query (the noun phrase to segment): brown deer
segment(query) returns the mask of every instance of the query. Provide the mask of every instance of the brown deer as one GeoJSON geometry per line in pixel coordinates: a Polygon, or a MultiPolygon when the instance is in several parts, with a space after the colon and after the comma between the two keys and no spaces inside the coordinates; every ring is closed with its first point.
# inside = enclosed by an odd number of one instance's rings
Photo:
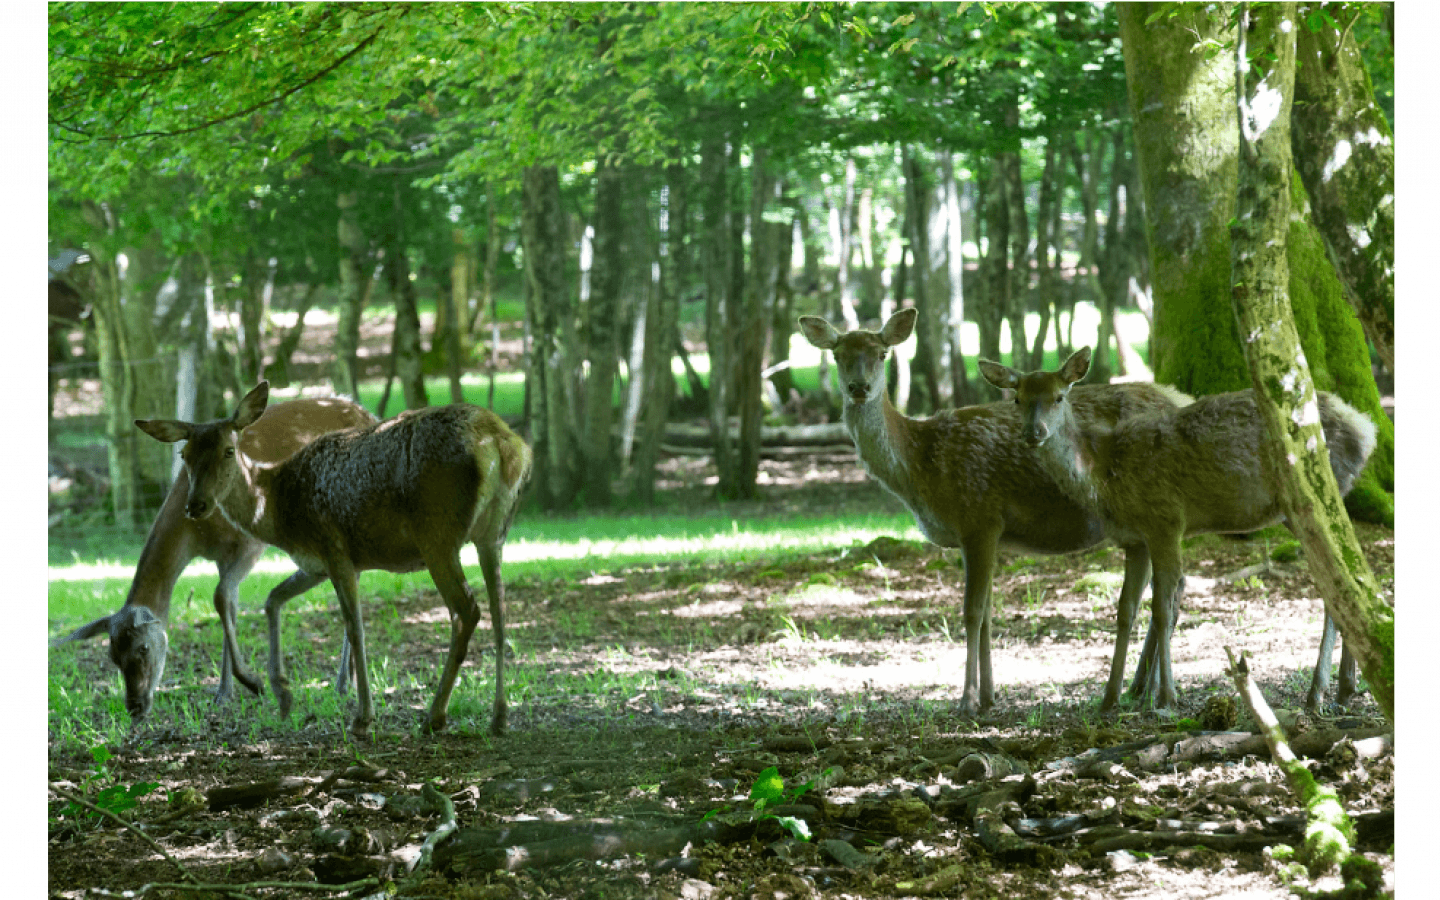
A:
{"type": "MultiPolygon", "coordinates": [[[[51,642],[51,646],[105,635],[109,637],[109,655],[124,678],[126,707],[133,720],[142,719],[149,711],[165,665],[168,646],[167,625],[174,586],[188,562],[199,556],[216,562],[220,574],[213,601],[222,626],[222,655],[216,701],[221,703],[231,697],[233,678],[257,696],[261,691],[261,680],[241,661],[235,632],[238,586],[254,566],[266,545],[217,516],[194,520],[184,515],[190,481],[183,468],[171,487],[141,551],[134,578],[122,608],[51,642]]],[[[374,423],[377,419],[361,406],[341,398],[298,399],[272,406],[244,433],[239,446],[248,457],[262,464],[274,464],[286,458],[323,433],[374,423]]],[[[271,595],[298,595],[293,577],[275,588],[271,595]]],[[[342,650],[342,673],[336,687],[343,692],[346,685],[343,668],[346,651],[342,650]]]]}
{"type": "MultiPolygon", "coordinates": [[[[1047,473],[1073,500],[1103,517],[1107,532],[1121,544],[1141,540],[1148,546],[1154,570],[1153,621],[1165,624],[1148,671],[1138,674],[1131,690],[1136,699],[1165,708],[1176,702],[1169,645],[1183,582],[1180,544],[1187,534],[1249,532],[1282,521],[1281,508],[1264,475],[1260,451],[1265,435],[1251,390],[1201,397],[1185,407],[1106,423],[1082,416],[1076,408],[1078,382],[1089,371],[1090,349],[1082,347],[1055,372],[1025,373],[982,359],[980,372],[994,386],[1013,391],[1023,424],[1020,438],[1039,455],[1047,473]]],[[[1377,442],[1375,424],[1335,395],[1320,392],[1317,410],[1326,438],[1332,470],[1342,494],[1349,491],[1377,442]]],[[[1308,702],[1315,706],[1328,678],[1328,651],[1318,667],[1308,702]]],[[[1333,648],[1334,626],[1327,616],[1324,649],[1333,648]]],[[[1347,663],[1342,657],[1342,694],[1347,663]]]]}
{"type": "MultiPolygon", "coordinates": [[[[218,512],[243,532],[289,553],[301,570],[293,578],[299,593],[328,577],[336,591],[353,660],[359,709],[350,726],[355,734],[365,736],[374,717],[357,585],[357,573],[375,568],[399,573],[426,568],[450,611],[452,631],[449,651],[425,727],[430,733],[445,728],[450,695],[480,614],[458,558],[463,543],[475,544],[486,586],[496,650],[496,678],[491,731],[498,734],[505,730],[503,588],[500,576],[501,549],[531,470],[532,450],[493,412],[464,403],[407,412],[378,424],[323,435],[278,465],[263,465],[245,455],[238,438],[265,411],[269,387],[264,381],[241,399],[233,416],[203,425],[170,420],[136,421],[141,430],[163,442],[187,441],[180,455],[191,480],[185,514],[199,520],[218,512]]],[[[283,713],[288,714],[291,698],[279,644],[279,614],[285,600],[272,596],[266,606],[271,644],[270,679],[283,713]]]]}
{"type": "MultiPolygon", "coordinates": [[[[1103,520],[1065,495],[1045,474],[1033,452],[1019,441],[1020,419],[1014,404],[998,403],[942,411],[928,418],[908,418],[891,405],[885,382],[885,363],[892,349],[910,336],[918,313],[912,308],[896,312],[878,332],[859,330],[841,334],[819,317],[800,317],[799,326],[812,346],[834,352],[837,380],[844,396],[843,419],[867,472],[906,505],[926,538],[939,546],[961,549],[965,570],[964,610],[967,662],[960,714],[972,715],[994,704],[990,655],[990,586],[1001,544],[1049,555],[1087,549],[1106,539],[1103,520]]],[[[1075,400],[1082,417],[1109,423],[1149,410],[1166,409],[1189,402],[1187,396],[1163,386],[1136,384],[1078,388],[1075,400]]],[[[1112,708],[1120,695],[1130,624],[1149,575],[1149,558],[1143,541],[1126,542],[1126,571],[1120,599],[1120,635],[1101,707],[1112,708]]]]}

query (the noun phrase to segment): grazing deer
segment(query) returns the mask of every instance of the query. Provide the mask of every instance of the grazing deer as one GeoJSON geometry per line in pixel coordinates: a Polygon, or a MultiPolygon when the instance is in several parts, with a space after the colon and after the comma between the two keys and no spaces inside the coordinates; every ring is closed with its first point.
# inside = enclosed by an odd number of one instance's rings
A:
{"type": "MultiPolygon", "coordinates": [[[[449,698],[480,614],[458,558],[463,543],[472,542],[477,549],[486,586],[496,650],[496,680],[491,731],[499,735],[505,729],[503,587],[500,576],[501,549],[531,469],[531,449],[492,412],[462,403],[416,410],[377,424],[324,435],[274,466],[262,464],[246,455],[238,438],[265,411],[269,387],[263,381],[240,401],[231,418],[203,424],[164,420],[136,421],[141,430],[163,442],[187,441],[180,454],[190,480],[185,514],[198,521],[218,511],[239,530],[289,553],[301,570],[291,577],[293,596],[329,577],[336,590],[353,659],[359,709],[350,727],[358,736],[366,734],[374,717],[357,586],[357,573],[375,568],[399,573],[426,568],[450,611],[452,631],[449,651],[425,727],[431,733],[445,727],[449,698]]],[[[283,713],[288,714],[292,700],[280,650],[279,615],[287,596],[271,596],[266,605],[271,647],[269,678],[283,713]]]]}
{"type": "MultiPolygon", "coordinates": [[[[982,359],[979,370],[997,388],[1013,390],[1023,423],[1022,442],[1035,448],[1048,474],[1074,501],[1101,514],[1112,537],[1122,543],[1141,540],[1148,546],[1154,570],[1153,621],[1165,624],[1148,671],[1137,675],[1131,694],[1165,709],[1176,702],[1169,645],[1182,584],[1181,541],[1188,534],[1249,532],[1282,521],[1281,507],[1265,476],[1261,455],[1264,431],[1251,390],[1201,397],[1183,408],[1130,418],[1110,425],[1085,418],[1076,409],[1076,383],[1087,374],[1091,349],[1081,348],[1055,372],[1023,373],[982,359]]],[[[1318,405],[1332,470],[1343,495],[1351,488],[1376,444],[1375,423],[1334,395],[1320,392],[1318,405]]],[[[1308,702],[1314,707],[1327,678],[1335,624],[1327,617],[1322,660],[1325,678],[1317,671],[1308,702]]],[[[1342,683],[1348,665],[1342,657],[1342,683]]]]}
{"type": "MultiPolygon", "coordinates": [[[[1087,549],[1106,538],[1102,519],[1068,497],[1046,477],[1033,451],[1021,444],[1019,415],[1013,404],[999,403],[942,411],[928,418],[908,418],[891,405],[885,382],[885,364],[892,348],[910,337],[917,314],[911,307],[895,313],[878,332],[862,330],[841,334],[820,317],[800,317],[800,330],[814,347],[834,352],[837,379],[844,395],[843,419],[867,472],[907,506],[925,537],[939,546],[961,549],[965,570],[964,611],[967,659],[960,714],[970,716],[994,704],[990,656],[990,588],[1000,544],[1050,555],[1087,549]]],[[[1138,383],[1077,389],[1076,402],[1082,417],[1109,423],[1149,410],[1168,409],[1188,402],[1186,395],[1162,386],[1138,383]]],[[[1126,569],[1120,600],[1120,633],[1102,706],[1107,709],[1117,703],[1123,678],[1126,645],[1141,592],[1149,578],[1149,558],[1143,541],[1125,543],[1126,569]]]]}
{"type": "MultiPolygon", "coordinates": [[[[183,469],[172,485],[142,549],[133,580],[122,608],[51,642],[51,648],[68,642],[108,635],[110,657],[124,677],[126,708],[134,721],[147,716],[165,666],[168,644],[166,629],[174,586],[187,564],[197,556],[215,561],[220,571],[213,602],[222,628],[222,655],[216,701],[223,702],[232,695],[232,677],[257,696],[261,691],[261,681],[246,666],[239,655],[236,628],[238,586],[260,557],[265,544],[239,530],[221,516],[193,519],[185,515],[190,476],[183,469]]],[[[263,464],[277,464],[323,433],[374,423],[377,419],[361,406],[341,398],[298,399],[270,407],[242,436],[239,447],[251,459],[263,464]]],[[[276,587],[272,596],[294,589],[293,578],[276,587]]],[[[336,687],[343,692],[346,683],[342,650],[342,672],[336,687]]]]}

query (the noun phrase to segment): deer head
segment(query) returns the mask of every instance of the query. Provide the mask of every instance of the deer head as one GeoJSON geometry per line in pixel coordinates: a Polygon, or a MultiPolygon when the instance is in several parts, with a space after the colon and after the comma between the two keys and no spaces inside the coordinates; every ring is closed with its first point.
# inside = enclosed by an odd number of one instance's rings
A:
{"type": "Polygon", "coordinates": [[[181,458],[189,477],[190,485],[186,506],[186,516],[198,520],[212,513],[220,501],[244,475],[237,454],[240,433],[263,415],[268,402],[269,382],[263,381],[241,399],[234,414],[228,418],[208,423],[197,424],[174,420],[136,420],[135,424],[143,431],[161,442],[171,443],[183,440],[187,443],[181,451],[181,458]]]}
{"type": "Polygon", "coordinates": [[[818,349],[832,350],[836,361],[838,383],[850,402],[858,405],[885,396],[885,363],[893,347],[905,341],[913,330],[918,313],[913,307],[896,312],[878,332],[857,330],[842,335],[825,320],[814,316],[800,317],[799,324],[807,340],[818,349]]]}
{"type": "Polygon", "coordinates": [[[1054,434],[1060,422],[1071,386],[1082,379],[1089,370],[1091,350],[1086,346],[1072,354],[1056,373],[1044,372],[1021,373],[1016,370],[988,360],[979,360],[978,365],[982,376],[992,385],[1013,396],[1021,411],[1023,440],[1031,446],[1040,446],[1054,434]]]}

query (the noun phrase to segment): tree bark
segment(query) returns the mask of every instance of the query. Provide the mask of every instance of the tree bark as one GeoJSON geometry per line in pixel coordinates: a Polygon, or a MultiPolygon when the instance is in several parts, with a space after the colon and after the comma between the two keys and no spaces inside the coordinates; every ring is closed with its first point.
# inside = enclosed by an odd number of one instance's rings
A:
{"type": "Polygon", "coordinates": [[[1232,227],[1232,304],[1245,344],[1251,382],[1267,435],[1263,450],[1268,474],[1289,522],[1302,539],[1311,572],[1326,599],[1327,613],[1336,619],[1384,714],[1394,723],[1394,617],[1360,549],[1332,474],[1317,407],[1315,390],[1287,297],[1289,278],[1286,241],[1290,225],[1291,152],[1289,115],[1293,92],[1295,49],[1295,6],[1292,2],[1242,6],[1237,55],[1239,139],[1236,215],[1232,227]]]}
{"type": "Polygon", "coordinates": [[[837,293],[841,316],[848,330],[855,330],[860,324],[857,312],[856,281],[851,270],[851,265],[854,252],[854,230],[856,199],[856,165],[853,156],[847,156],[841,189],[842,193],[841,202],[838,208],[838,233],[836,243],[837,271],[837,293]]]}
{"type": "Polygon", "coordinates": [[[358,399],[358,350],[360,323],[366,291],[368,243],[360,227],[357,211],[358,195],[355,190],[340,192],[337,196],[338,215],[337,234],[340,247],[340,291],[338,299],[338,320],[334,351],[335,357],[332,374],[333,386],[337,395],[358,399]]]}
{"type": "Polygon", "coordinates": [[[737,464],[736,497],[749,500],[755,496],[759,464],[760,428],[763,417],[762,394],[762,373],[766,343],[766,326],[773,303],[774,284],[773,267],[774,243],[769,237],[763,214],[774,187],[774,178],[766,171],[767,151],[762,146],[751,146],[751,181],[749,223],[751,242],[750,261],[744,296],[744,310],[739,323],[739,343],[735,366],[735,382],[740,421],[737,464]]]}
{"type": "Polygon", "coordinates": [[[931,179],[927,177],[926,164],[915,149],[907,145],[903,151],[902,162],[905,177],[910,254],[909,279],[913,285],[912,293],[918,314],[915,327],[916,344],[911,363],[911,378],[910,393],[905,408],[911,415],[934,411],[941,403],[941,371],[942,343],[939,311],[929,288],[931,255],[929,221],[930,217],[931,179]]]}
{"type": "MultiPolygon", "coordinates": [[[[1155,303],[1150,347],[1155,379],[1197,396],[1249,387],[1248,369],[1233,313],[1214,298],[1229,292],[1230,240],[1228,224],[1235,214],[1237,133],[1234,124],[1235,85],[1232,59],[1225,66],[1194,51],[1198,39],[1224,44],[1234,39],[1234,30],[1219,19],[1186,7],[1179,16],[1144,23],[1159,7],[1154,4],[1120,4],[1118,10],[1144,203],[1155,303]]],[[[1351,514],[1369,521],[1393,523],[1393,424],[1381,409],[1362,328],[1342,296],[1332,267],[1312,225],[1297,215],[1288,231],[1289,301],[1303,349],[1319,390],[1331,390],[1368,415],[1378,427],[1379,442],[1364,473],[1345,500],[1351,514]]],[[[1303,198],[1292,206],[1298,213],[1304,206],[1303,198]]]]}
{"type": "Polygon", "coordinates": [[[1056,151],[1061,139],[1053,135],[1047,138],[1044,161],[1038,195],[1036,230],[1036,268],[1037,274],[1036,299],[1040,314],[1040,321],[1026,370],[1044,368],[1044,347],[1058,293],[1058,252],[1052,263],[1052,251],[1058,250],[1057,241],[1055,211],[1063,195],[1064,160],[1056,151]]]}
{"type": "Polygon", "coordinates": [[[522,175],[522,232],[525,272],[530,288],[529,311],[533,332],[527,380],[531,387],[532,440],[535,452],[535,481],[542,506],[549,511],[572,507],[581,484],[575,420],[575,326],[566,273],[563,213],[560,207],[558,170],[553,166],[527,166],[522,175]]]}
{"type": "Polygon", "coordinates": [[[410,279],[407,254],[401,238],[396,236],[391,239],[384,264],[396,312],[392,343],[392,367],[400,382],[406,409],[419,409],[429,405],[423,376],[421,330],[414,286],[410,279]]]}
{"type": "Polygon", "coordinates": [[[946,351],[949,361],[951,384],[950,406],[959,407],[975,402],[969,381],[962,348],[962,339],[965,316],[964,288],[963,228],[959,185],[955,177],[953,155],[945,150],[939,158],[946,225],[946,262],[948,278],[948,313],[945,325],[946,351]]]}
{"type": "Polygon", "coordinates": [[[986,161],[990,171],[983,184],[986,249],[982,263],[984,293],[975,313],[980,335],[980,354],[982,358],[998,361],[1000,357],[1001,326],[1005,319],[1009,303],[1007,293],[1009,286],[1006,263],[1010,222],[1004,168],[998,155],[986,161]]]}
{"type": "Polygon", "coordinates": [[[1323,239],[1345,295],[1388,369],[1394,373],[1394,151],[1391,127],[1377,104],[1354,38],[1325,24],[1313,30],[1305,24],[1321,5],[1308,3],[1300,5],[1292,153],[1310,199],[1312,219],[1323,239]]]}
{"type": "Polygon", "coordinates": [[[709,420],[714,437],[715,461],[718,477],[717,493],[722,497],[735,496],[737,490],[735,452],[727,424],[732,399],[731,380],[733,366],[736,317],[731,308],[740,300],[732,292],[731,266],[734,260],[730,245],[732,235],[729,218],[732,213],[729,188],[730,168],[723,139],[715,136],[702,143],[699,175],[702,187],[703,230],[701,256],[701,266],[706,287],[705,331],[710,360],[709,399],[709,420]]]}
{"type": "Polygon", "coordinates": [[[625,173],[618,166],[603,162],[597,166],[594,223],[594,253],[586,320],[588,325],[587,348],[589,371],[585,389],[584,435],[581,450],[584,460],[584,499],[587,506],[607,507],[612,501],[615,467],[611,444],[611,433],[614,423],[613,397],[618,369],[618,337],[619,299],[625,263],[624,214],[625,173]]]}

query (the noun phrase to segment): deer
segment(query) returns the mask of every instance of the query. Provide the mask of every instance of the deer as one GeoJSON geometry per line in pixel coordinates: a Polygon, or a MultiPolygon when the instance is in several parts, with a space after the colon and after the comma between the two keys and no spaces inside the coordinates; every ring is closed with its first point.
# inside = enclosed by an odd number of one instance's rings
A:
{"type": "MultiPolygon", "coordinates": [[[[1152,622],[1163,625],[1149,668],[1137,676],[1130,692],[1137,701],[1162,709],[1174,706],[1177,699],[1171,667],[1170,641],[1183,591],[1181,542],[1185,536],[1204,533],[1246,533],[1283,521],[1282,508],[1266,479],[1261,454],[1264,432],[1252,390],[1204,396],[1187,405],[1109,423],[1081,416],[1077,403],[1080,380],[1088,373],[1091,353],[1088,347],[1076,351],[1054,372],[1022,373],[986,359],[979,362],[981,374],[994,386],[1012,392],[1023,423],[1019,438],[1037,453],[1048,476],[1074,501],[1104,518],[1106,531],[1118,542],[1144,541],[1153,564],[1152,622]]],[[[1333,394],[1318,391],[1318,409],[1333,473],[1343,495],[1351,489],[1376,445],[1376,427],[1370,419],[1333,394]]],[[[1320,658],[1306,704],[1314,710],[1326,688],[1336,625],[1327,614],[1320,658]]],[[[1354,663],[1347,650],[1342,655],[1341,695],[1354,690],[1354,663]]]]}
{"type": "MultiPolygon", "coordinates": [[[[259,559],[266,545],[238,529],[222,517],[191,519],[184,514],[190,479],[183,467],[176,477],[148,534],[122,608],[51,641],[50,647],[108,635],[110,659],[123,675],[126,711],[137,724],[149,714],[164,671],[168,647],[167,627],[174,588],[185,566],[199,556],[217,563],[219,578],[212,601],[223,631],[220,680],[213,699],[218,704],[230,699],[234,680],[259,697],[263,682],[247,668],[239,653],[236,626],[239,586],[259,559]]],[[[275,404],[245,432],[240,446],[249,458],[266,465],[280,462],[323,433],[377,422],[373,415],[357,404],[342,398],[306,398],[275,404]]],[[[341,694],[347,687],[348,646],[342,646],[341,673],[335,682],[341,694]]],[[[274,589],[272,596],[287,594],[297,586],[293,576],[274,589]]]]}
{"type": "MultiPolygon", "coordinates": [[[[248,456],[240,436],[263,416],[268,401],[269,383],[263,380],[240,400],[230,418],[199,424],[173,420],[136,420],[142,431],[162,442],[186,441],[180,455],[190,481],[184,512],[194,521],[221,515],[235,528],[290,555],[300,569],[290,580],[292,597],[328,578],[336,593],[353,662],[358,710],[349,724],[352,735],[366,737],[374,717],[357,583],[358,572],[376,569],[394,572],[427,570],[451,614],[451,640],[436,693],[422,730],[429,734],[445,729],[450,696],[481,614],[460,562],[460,547],[471,542],[477,550],[488,597],[496,660],[491,733],[505,732],[503,585],[500,572],[502,549],[532,467],[532,450],[492,411],[462,403],[406,411],[393,419],[322,435],[286,459],[270,465],[248,456]]],[[[288,597],[277,593],[265,603],[270,639],[269,678],[283,715],[288,716],[293,701],[280,647],[280,612],[288,597]]]]}
{"type": "MultiPolygon", "coordinates": [[[[843,400],[842,418],[867,473],[907,507],[925,538],[940,547],[960,549],[965,571],[963,606],[966,642],[966,675],[958,713],[969,717],[993,707],[994,695],[990,648],[991,585],[1000,546],[1044,554],[1069,553],[1095,547],[1107,538],[1102,517],[1067,496],[1045,473],[1034,452],[1019,441],[1020,421],[1015,405],[1002,402],[941,411],[925,419],[906,416],[890,403],[884,367],[894,348],[912,334],[918,311],[908,307],[893,314],[877,332],[860,329],[843,334],[818,316],[799,317],[800,330],[814,347],[833,352],[843,400]]],[[[1075,402],[1080,416],[1107,424],[1149,411],[1173,409],[1190,401],[1183,393],[1161,385],[1131,383],[1077,388],[1075,402]]],[[[1130,626],[1151,573],[1148,552],[1142,540],[1123,542],[1125,573],[1119,601],[1120,633],[1101,709],[1113,709],[1120,697],[1130,626]]],[[[1158,638],[1153,624],[1147,648],[1158,638]]]]}

